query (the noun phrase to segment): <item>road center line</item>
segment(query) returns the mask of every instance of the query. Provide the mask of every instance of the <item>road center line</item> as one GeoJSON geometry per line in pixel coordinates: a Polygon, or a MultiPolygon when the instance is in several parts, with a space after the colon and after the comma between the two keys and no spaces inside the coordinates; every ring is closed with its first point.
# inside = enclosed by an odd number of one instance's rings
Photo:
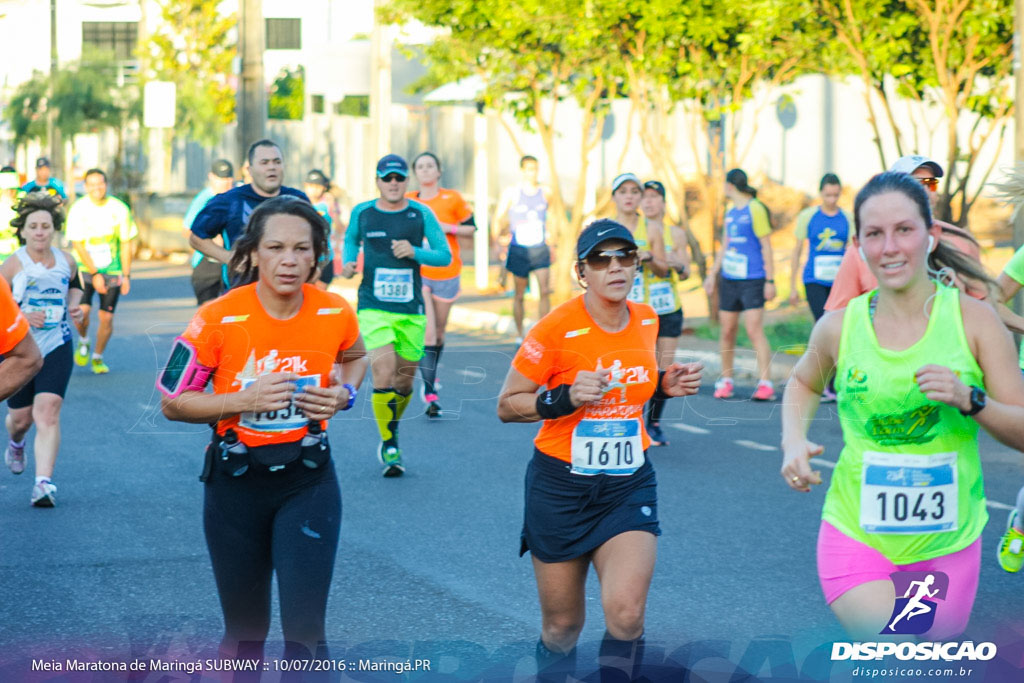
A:
{"type": "Polygon", "coordinates": [[[763,451],[774,451],[778,450],[777,447],[748,440],[734,440],[733,443],[746,448],[763,451]]]}
{"type": "Polygon", "coordinates": [[[691,425],[680,423],[675,423],[668,426],[670,426],[678,430],[696,434],[704,435],[712,433],[707,429],[691,425]]]}

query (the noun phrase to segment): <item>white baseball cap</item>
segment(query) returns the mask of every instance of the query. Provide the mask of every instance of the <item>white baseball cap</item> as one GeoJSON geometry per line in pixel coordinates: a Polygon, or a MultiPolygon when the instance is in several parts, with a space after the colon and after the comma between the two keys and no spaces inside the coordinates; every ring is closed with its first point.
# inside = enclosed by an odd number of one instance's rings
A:
{"type": "Polygon", "coordinates": [[[944,173],[942,166],[930,158],[922,155],[906,155],[897,160],[889,169],[890,172],[906,173],[910,174],[922,166],[929,166],[933,172],[935,177],[939,178],[943,177],[944,173]]]}

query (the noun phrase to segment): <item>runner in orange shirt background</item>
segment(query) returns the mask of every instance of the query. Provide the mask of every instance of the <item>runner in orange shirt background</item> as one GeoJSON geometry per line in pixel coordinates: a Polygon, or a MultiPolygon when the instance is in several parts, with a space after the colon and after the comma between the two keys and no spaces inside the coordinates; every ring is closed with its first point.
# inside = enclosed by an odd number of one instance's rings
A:
{"type": "Polygon", "coordinates": [[[424,387],[423,400],[427,404],[426,413],[430,418],[440,418],[442,413],[438,397],[439,384],[436,380],[437,369],[444,345],[445,331],[451,307],[459,295],[462,265],[459,237],[472,237],[476,229],[472,208],[457,191],[440,187],[441,163],[436,155],[426,150],[413,159],[412,170],[419,184],[419,190],[407,192],[406,196],[429,206],[434,213],[444,232],[452,255],[451,264],[442,267],[420,266],[426,321],[424,356],[419,365],[424,387]]]}

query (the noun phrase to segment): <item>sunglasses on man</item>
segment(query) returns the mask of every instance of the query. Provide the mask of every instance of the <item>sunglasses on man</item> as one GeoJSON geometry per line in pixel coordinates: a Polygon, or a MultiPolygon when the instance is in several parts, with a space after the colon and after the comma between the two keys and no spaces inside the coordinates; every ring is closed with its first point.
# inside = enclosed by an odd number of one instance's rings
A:
{"type": "Polygon", "coordinates": [[[387,183],[405,181],[406,177],[396,173],[391,173],[381,178],[382,182],[387,183]]]}
{"type": "Polygon", "coordinates": [[[633,249],[605,250],[597,252],[591,252],[584,259],[589,267],[595,270],[606,270],[611,264],[612,259],[616,259],[622,267],[632,267],[637,265],[638,261],[638,251],[634,247],[633,249]]]}
{"type": "Polygon", "coordinates": [[[939,184],[939,179],[935,177],[927,177],[923,178],[918,178],[919,182],[930,191],[936,192],[939,184]]]}

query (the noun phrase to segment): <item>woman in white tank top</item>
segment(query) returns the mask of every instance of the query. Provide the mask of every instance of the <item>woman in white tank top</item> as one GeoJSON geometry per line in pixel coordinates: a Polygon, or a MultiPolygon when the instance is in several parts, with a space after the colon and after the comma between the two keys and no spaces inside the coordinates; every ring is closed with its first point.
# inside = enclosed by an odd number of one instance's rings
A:
{"type": "Polygon", "coordinates": [[[60,443],[60,412],[72,368],[72,340],[69,317],[78,320],[83,315],[79,305],[82,295],[75,262],[71,254],[52,246],[53,237],[62,226],[64,217],[60,199],[45,193],[32,193],[22,198],[15,206],[16,216],[11,222],[21,247],[0,266],[0,273],[10,285],[13,295],[30,325],[32,335],[44,358],[43,368],[29,383],[10,398],[6,426],[10,439],[5,452],[5,461],[13,473],[20,474],[25,468],[25,436],[34,423],[37,430],[34,444],[35,478],[31,499],[32,506],[51,507],[55,504],[56,487],[52,482],[53,470],[60,443]]]}

